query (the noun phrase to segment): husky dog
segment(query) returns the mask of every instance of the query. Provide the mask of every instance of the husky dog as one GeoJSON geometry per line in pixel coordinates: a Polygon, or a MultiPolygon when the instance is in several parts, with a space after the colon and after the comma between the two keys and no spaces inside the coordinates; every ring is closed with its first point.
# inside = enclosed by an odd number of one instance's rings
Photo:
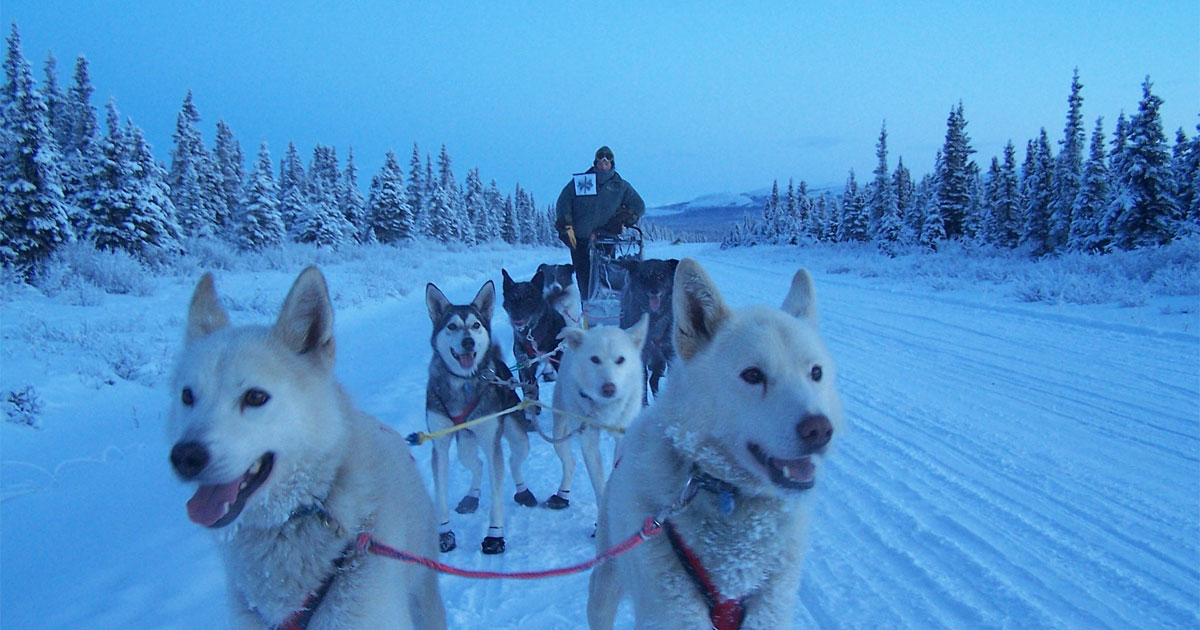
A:
{"type": "MultiPolygon", "coordinates": [[[[519,366],[518,371],[525,399],[540,400],[539,376],[547,382],[555,380],[563,352],[557,349],[559,332],[566,326],[563,316],[553,309],[543,296],[544,276],[541,270],[537,271],[529,282],[515,282],[506,270],[502,268],[503,284],[503,307],[508,315],[513,328],[513,346],[514,356],[519,366]]],[[[528,409],[527,416],[531,422],[541,409],[535,406],[528,409]]]]}
{"type": "Polygon", "coordinates": [[[173,377],[168,431],[174,442],[169,459],[179,478],[199,485],[186,510],[192,522],[219,531],[218,542],[225,565],[232,627],[243,629],[306,627],[312,630],[336,628],[445,628],[445,616],[435,574],[424,568],[358,552],[354,543],[359,532],[369,532],[384,542],[421,554],[434,554],[437,547],[433,506],[406,446],[399,435],[355,407],[333,377],[334,354],[333,313],[325,281],[318,268],[309,267],[295,280],[274,326],[232,327],[216,296],[211,273],[201,279],[191,300],[184,347],[173,377]]]}
{"type": "Polygon", "coordinates": [[[576,462],[568,436],[574,433],[578,436],[585,464],[598,503],[603,493],[606,475],[599,448],[600,430],[597,425],[624,429],[639,413],[644,390],[641,354],[649,320],[645,316],[629,330],[608,326],[599,326],[588,329],[566,328],[561,332],[566,346],[553,398],[555,450],[562,463],[563,477],[559,490],[546,501],[546,507],[560,510],[569,506],[569,496],[576,462]],[[583,418],[589,418],[594,424],[584,423],[583,418]]]}
{"type": "Polygon", "coordinates": [[[581,325],[582,311],[580,295],[574,277],[574,266],[570,264],[557,264],[553,265],[542,263],[536,271],[543,274],[543,296],[555,311],[562,315],[567,325],[576,326],[581,325]]]}
{"type": "MultiPolygon", "coordinates": [[[[517,404],[519,400],[515,390],[498,382],[511,380],[512,375],[501,358],[499,347],[491,343],[491,319],[495,297],[494,284],[488,280],[469,305],[452,305],[434,284],[427,284],[426,303],[433,326],[431,341],[433,356],[430,363],[426,400],[426,419],[431,432],[441,431],[485,415],[496,413],[517,404]]],[[[504,478],[501,433],[508,440],[510,449],[509,465],[517,491],[513,499],[519,504],[532,507],[538,503],[525,485],[521,468],[530,448],[521,415],[515,412],[447,436],[435,438],[432,461],[441,552],[448,552],[456,547],[455,537],[450,527],[447,504],[448,460],[451,437],[456,438],[459,459],[472,475],[471,490],[456,507],[458,513],[470,513],[477,510],[483,469],[476,449],[481,445],[489,467],[490,501],[489,530],[481,545],[485,555],[504,552],[502,487],[504,478]]]]}
{"type": "MultiPolygon", "coordinates": [[[[620,324],[623,329],[632,326],[644,313],[649,315],[649,330],[642,356],[650,392],[657,398],[661,378],[675,354],[672,338],[672,290],[678,259],[648,259],[643,261],[623,260],[618,262],[630,275],[622,294],[620,324]]],[[[644,396],[643,405],[647,402],[644,396]]]]}
{"type": "Polygon", "coordinates": [[[680,358],[662,396],[636,420],[625,437],[600,510],[596,545],[602,550],[640,530],[648,516],[661,521],[664,532],[625,555],[598,566],[590,577],[588,615],[591,629],[611,629],[618,602],[624,594],[632,594],[637,628],[780,628],[793,626],[811,492],[818,464],[842,418],[833,363],[817,329],[815,299],[811,279],[805,270],[796,272],[781,311],[761,306],[731,311],[701,266],[686,258],[678,266],[674,288],[675,342],[680,358]]]}

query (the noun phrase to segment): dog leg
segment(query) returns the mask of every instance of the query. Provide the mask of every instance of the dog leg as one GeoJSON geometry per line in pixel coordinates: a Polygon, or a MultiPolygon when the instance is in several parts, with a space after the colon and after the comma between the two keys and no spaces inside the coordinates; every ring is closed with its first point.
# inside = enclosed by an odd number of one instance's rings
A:
{"type": "MultiPolygon", "coordinates": [[[[619,560],[614,559],[600,564],[593,569],[589,581],[589,589],[587,605],[587,617],[590,630],[612,630],[619,603],[623,594],[620,582],[616,575],[616,564],[619,560]]],[[[608,543],[601,543],[602,537],[599,532],[597,535],[598,547],[608,543]]]]}
{"type": "Polygon", "coordinates": [[[599,444],[600,438],[598,429],[588,427],[579,436],[580,443],[586,469],[589,475],[594,491],[597,504],[599,505],[602,499],[606,480],[606,475],[603,466],[603,460],[599,444]]]}
{"type": "Polygon", "coordinates": [[[482,551],[486,554],[497,554],[505,552],[505,546],[503,524],[503,503],[501,498],[503,486],[503,471],[504,465],[501,444],[501,432],[497,421],[488,424],[491,430],[490,435],[484,434],[480,436],[482,442],[485,447],[485,454],[489,468],[491,499],[489,525],[488,533],[482,543],[482,551]]]}
{"type": "Polygon", "coordinates": [[[456,434],[457,438],[457,451],[460,462],[471,472],[472,478],[469,492],[460,501],[454,511],[462,514],[473,513],[478,508],[481,491],[482,473],[482,463],[478,455],[477,440],[475,435],[470,431],[461,431],[456,434]]]}
{"type": "Polygon", "coordinates": [[[558,492],[550,497],[545,503],[546,507],[553,509],[563,509],[569,506],[569,497],[575,466],[575,461],[571,441],[562,439],[566,436],[570,428],[568,420],[556,414],[554,418],[554,430],[553,434],[556,440],[562,440],[554,443],[554,449],[559,458],[562,465],[563,478],[558,492]]]}
{"type": "Polygon", "coordinates": [[[508,441],[510,450],[509,465],[516,492],[513,498],[515,502],[526,507],[536,507],[537,501],[533,494],[526,486],[523,474],[522,466],[529,452],[529,440],[528,435],[520,425],[523,419],[512,414],[502,419],[504,436],[508,441]]]}
{"type": "Polygon", "coordinates": [[[439,538],[439,547],[442,552],[447,552],[455,548],[456,544],[454,535],[450,527],[449,512],[447,501],[447,490],[449,470],[448,464],[450,437],[440,437],[433,440],[433,450],[431,462],[434,480],[439,538]]]}

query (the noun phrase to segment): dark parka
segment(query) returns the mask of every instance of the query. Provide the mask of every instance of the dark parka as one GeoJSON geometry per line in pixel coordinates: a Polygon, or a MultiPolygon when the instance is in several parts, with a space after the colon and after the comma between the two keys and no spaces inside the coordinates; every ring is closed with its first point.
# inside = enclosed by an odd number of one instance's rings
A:
{"type": "Polygon", "coordinates": [[[634,226],[644,213],[645,207],[644,201],[631,185],[614,170],[610,178],[605,183],[599,184],[601,175],[593,166],[586,173],[597,173],[598,189],[596,195],[576,196],[574,180],[568,183],[561,192],[556,204],[557,216],[555,225],[561,239],[566,244],[565,229],[566,225],[573,225],[576,238],[582,245],[596,230],[607,227],[607,231],[616,232],[619,225],[634,226]]]}

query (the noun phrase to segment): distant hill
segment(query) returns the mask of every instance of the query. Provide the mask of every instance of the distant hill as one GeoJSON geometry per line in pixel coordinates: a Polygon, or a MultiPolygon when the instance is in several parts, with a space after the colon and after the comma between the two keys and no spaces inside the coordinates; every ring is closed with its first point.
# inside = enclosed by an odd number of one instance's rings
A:
{"type": "MultiPolygon", "coordinates": [[[[744,214],[756,215],[761,212],[770,194],[770,188],[737,194],[731,193],[708,194],[689,201],[648,208],[641,222],[652,225],[656,225],[675,232],[684,232],[700,236],[708,240],[721,240],[734,225],[742,221],[744,214]]],[[[827,190],[832,191],[834,187],[824,187],[817,189],[809,189],[810,196],[818,195],[827,190]]]]}

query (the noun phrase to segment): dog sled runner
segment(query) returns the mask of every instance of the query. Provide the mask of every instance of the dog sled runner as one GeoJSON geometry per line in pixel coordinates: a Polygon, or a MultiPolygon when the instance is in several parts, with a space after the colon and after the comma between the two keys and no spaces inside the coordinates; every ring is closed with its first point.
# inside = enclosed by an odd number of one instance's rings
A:
{"type": "Polygon", "coordinates": [[[590,283],[587,296],[582,296],[582,311],[584,324],[588,327],[599,325],[619,326],[621,310],[621,293],[628,279],[628,272],[619,265],[620,260],[643,260],[643,233],[638,226],[630,226],[617,235],[598,233],[589,241],[590,283]]]}

